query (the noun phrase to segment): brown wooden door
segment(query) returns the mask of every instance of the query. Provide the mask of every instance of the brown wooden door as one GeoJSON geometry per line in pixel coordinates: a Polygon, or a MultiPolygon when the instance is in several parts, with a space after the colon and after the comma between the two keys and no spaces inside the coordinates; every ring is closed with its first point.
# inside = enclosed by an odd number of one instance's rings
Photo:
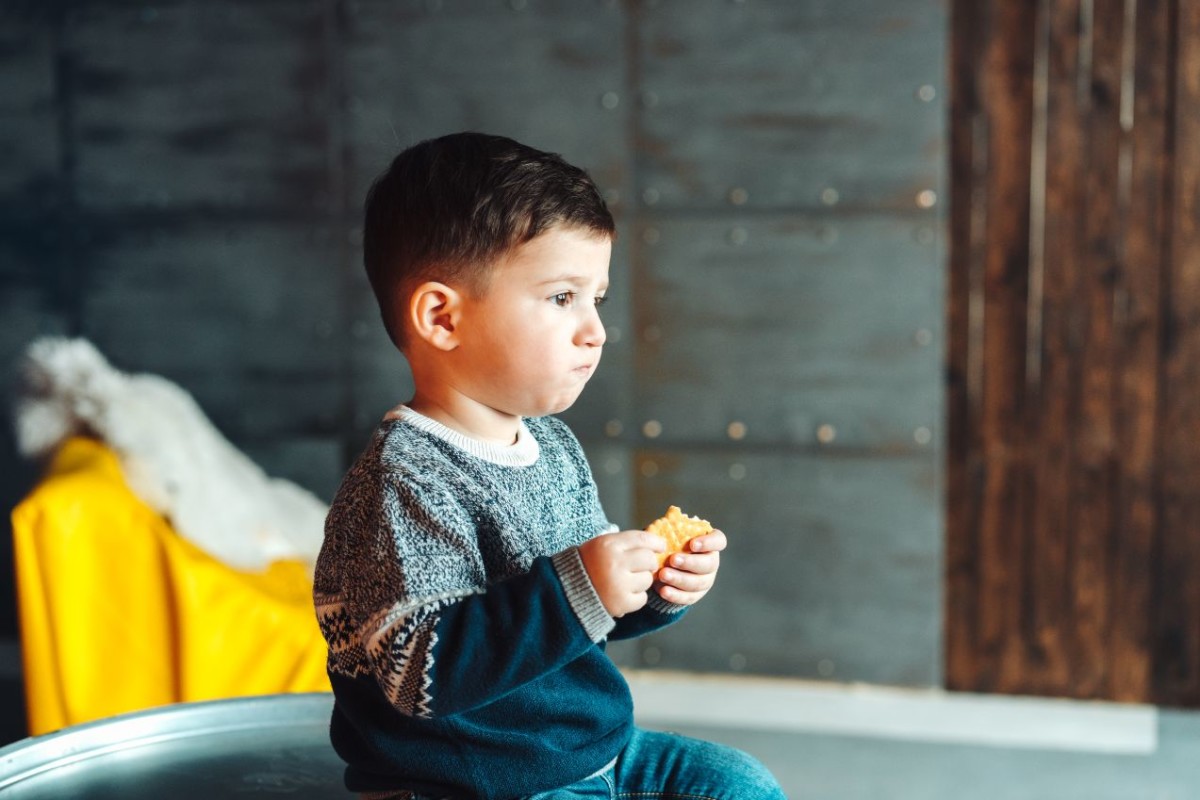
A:
{"type": "Polygon", "coordinates": [[[952,226],[949,295],[947,516],[946,675],[949,688],[1200,705],[1200,228],[1200,4],[1185,0],[955,0],[951,53],[952,226]]]}

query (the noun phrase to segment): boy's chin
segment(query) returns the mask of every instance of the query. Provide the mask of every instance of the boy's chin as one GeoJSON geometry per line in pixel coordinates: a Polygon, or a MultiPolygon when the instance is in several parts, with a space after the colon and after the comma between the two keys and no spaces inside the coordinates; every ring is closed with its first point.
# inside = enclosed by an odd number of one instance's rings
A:
{"type": "Polygon", "coordinates": [[[531,417],[555,415],[565,412],[573,406],[578,399],[579,394],[576,394],[569,398],[562,398],[542,404],[540,413],[523,415],[531,417]]]}

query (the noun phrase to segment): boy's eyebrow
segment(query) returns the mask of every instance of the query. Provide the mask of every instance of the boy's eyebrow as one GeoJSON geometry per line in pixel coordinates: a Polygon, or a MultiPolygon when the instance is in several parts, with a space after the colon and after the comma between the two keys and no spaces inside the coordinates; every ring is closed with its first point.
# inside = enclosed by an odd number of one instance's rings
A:
{"type": "MultiPolygon", "coordinates": [[[[579,275],[565,273],[557,276],[540,281],[538,285],[541,286],[559,283],[567,283],[579,286],[583,286],[590,282],[589,278],[579,275]]],[[[608,283],[604,282],[601,287],[607,288],[608,283]]]]}

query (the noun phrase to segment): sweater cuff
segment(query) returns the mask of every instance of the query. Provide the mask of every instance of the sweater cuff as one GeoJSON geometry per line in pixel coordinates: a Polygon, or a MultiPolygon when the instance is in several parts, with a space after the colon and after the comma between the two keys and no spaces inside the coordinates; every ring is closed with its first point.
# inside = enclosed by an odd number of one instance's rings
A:
{"type": "Polygon", "coordinates": [[[551,557],[553,565],[561,580],[569,603],[590,639],[594,642],[600,642],[617,624],[604,607],[584,567],[578,548],[570,548],[551,557]]]}
{"type": "Polygon", "coordinates": [[[671,603],[665,600],[655,591],[651,590],[648,597],[647,606],[652,610],[662,614],[671,615],[681,613],[687,609],[688,605],[677,604],[671,603]]]}

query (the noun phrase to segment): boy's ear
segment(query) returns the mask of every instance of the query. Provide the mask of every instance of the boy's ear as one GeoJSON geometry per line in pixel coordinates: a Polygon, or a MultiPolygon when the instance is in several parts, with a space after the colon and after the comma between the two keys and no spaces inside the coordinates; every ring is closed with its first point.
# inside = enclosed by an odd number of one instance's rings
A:
{"type": "Polygon", "coordinates": [[[414,335],[440,350],[449,351],[458,347],[457,327],[462,306],[462,296],[454,289],[440,282],[430,281],[420,285],[411,294],[408,308],[410,324],[414,335]]]}

